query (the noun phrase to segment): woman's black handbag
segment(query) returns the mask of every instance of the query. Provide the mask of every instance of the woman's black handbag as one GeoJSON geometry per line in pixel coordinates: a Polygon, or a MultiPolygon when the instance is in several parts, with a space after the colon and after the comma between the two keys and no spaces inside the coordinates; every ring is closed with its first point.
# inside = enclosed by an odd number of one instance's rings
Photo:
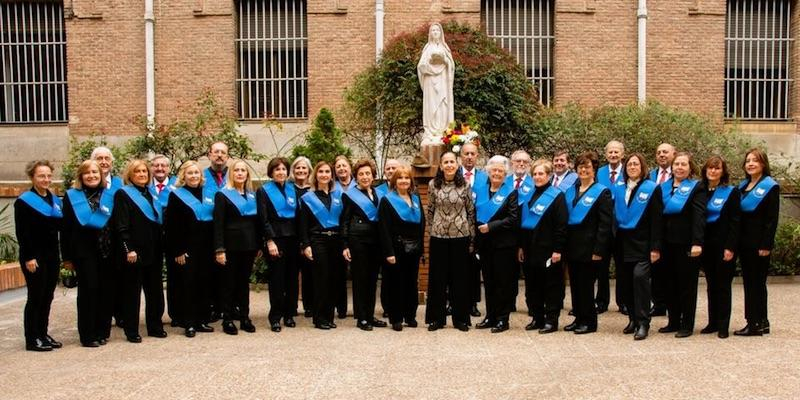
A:
{"type": "Polygon", "coordinates": [[[396,239],[400,249],[406,254],[410,254],[414,255],[418,254],[422,254],[423,250],[421,241],[416,239],[408,239],[399,237],[396,239]]]}

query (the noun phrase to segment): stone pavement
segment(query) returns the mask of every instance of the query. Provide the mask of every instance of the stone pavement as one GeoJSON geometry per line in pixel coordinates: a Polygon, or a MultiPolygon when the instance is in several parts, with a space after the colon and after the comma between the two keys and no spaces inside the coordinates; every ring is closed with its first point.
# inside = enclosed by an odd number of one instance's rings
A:
{"type": "MultiPolygon", "coordinates": [[[[770,283],[770,317],[773,333],[761,338],[731,337],[725,340],[698,332],[706,323],[705,285],[701,283],[695,336],[684,339],[653,332],[665,324],[665,317],[655,318],[650,338],[635,343],[630,335],[620,334],[628,318],[614,311],[600,315],[599,333],[579,336],[565,332],[543,335],[522,330],[529,318],[523,313],[513,314],[511,331],[499,334],[473,330],[465,334],[450,327],[430,334],[421,323],[419,328],[395,332],[387,328],[366,332],[356,329],[353,319],[337,320],[339,328],[331,331],[314,330],[309,320],[299,316],[298,327],[275,334],[266,328],[267,292],[251,292],[251,301],[257,333],[227,336],[214,324],[218,332],[185,338],[181,329],[165,327],[171,336],[165,339],[145,338],[143,344],[127,344],[120,329],[115,328],[109,345],[95,349],[79,347],[76,328],[75,290],[57,289],[51,321],[51,335],[64,342],[64,348],[48,353],[25,352],[22,331],[23,295],[0,297],[0,399],[257,399],[292,398],[375,399],[393,398],[460,399],[485,398],[539,399],[548,398],[581,399],[587,398],[686,399],[800,398],[800,283],[791,279],[786,283],[770,283]]],[[[734,284],[733,330],[743,326],[742,285],[734,284]]],[[[424,321],[424,306],[419,308],[418,321],[424,321]]],[[[572,320],[562,313],[562,325],[572,320]]],[[[518,307],[524,311],[524,303],[520,294],[518,307]]]]}

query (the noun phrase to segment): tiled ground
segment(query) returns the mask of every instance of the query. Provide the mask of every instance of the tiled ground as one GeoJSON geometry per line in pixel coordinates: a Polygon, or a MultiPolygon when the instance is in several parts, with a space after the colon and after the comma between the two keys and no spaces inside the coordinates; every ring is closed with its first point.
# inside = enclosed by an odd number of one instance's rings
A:
{"type": "MultiPolygon", "coordinates": [[[[275,334],[266,329],[267,292],[251,292],[253,315],[259,332],[232,337],[218,332],[186,339],[177,328],[167,327],[169,339],[145,338],[141,345],[127,343],[119,329],[115,329],[109,345],[96,349],[81,348],[78,343],[75,316],[75,292],[58,289],[52,312],[51,334],[65,343],[63,350],[40,354],[24,351],[21,316],[24,298],[7,294],[0,296],[0,399],[225,399],[310,398],[363,399],[404,398],[492,398],[534,399],[549,398],[580,399],[586,398],[687,399],[800,398],[800,282],[770,284],[770,317],[773,333],[762,338],[731,337],[726,340],[697,333],[706,323],[705,285],[701,284],[696,334],[686,340],[656,333],[641,343],[621,333],[627,318],[614,311],[601,315],[599,333],[580,336],[565,332],[543,335],[521,329],[529,320],[522,312],[513,315],[512,330],[501,334],[472,330],[466,334],[450,328],[430,334],[424,327],[395,332],[385,328],[366,333],[356,329],[354,320],[338,320],[339,328],[331,331],[313,330],[309,320],[300,317],[298,327],[275,334]]],[[[742,327],[742,286],[734,286],[734,329],[742,327]]],[[[663,317],[654,319],[653,331],[666,323],[663,317]]],[[[419,308],[419,322],[423,322],[424,307],[419,308]]],[[[518,308],[525,309],[520,295],[518,308]]],[[[562,315],[562,324],[572,319],[562,315]]]]}

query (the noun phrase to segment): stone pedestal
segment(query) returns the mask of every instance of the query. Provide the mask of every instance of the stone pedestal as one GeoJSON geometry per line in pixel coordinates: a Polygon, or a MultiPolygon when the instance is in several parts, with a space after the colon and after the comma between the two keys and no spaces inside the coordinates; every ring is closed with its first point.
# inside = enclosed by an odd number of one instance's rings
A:
{"type": "Polygon", "coordinates": [[[437,143],[433,144],[422,144],[420,150],[419,156],[415,158],[413,165],[416,178],[431,178],[435,176],[439,165],[441,156],[445,151],[445,145],[442,143],[437,143]]]}

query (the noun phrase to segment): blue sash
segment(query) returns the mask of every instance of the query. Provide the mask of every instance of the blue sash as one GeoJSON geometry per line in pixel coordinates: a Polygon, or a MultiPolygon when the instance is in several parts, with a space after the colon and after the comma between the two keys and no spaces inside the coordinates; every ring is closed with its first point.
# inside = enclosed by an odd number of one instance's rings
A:
{"type": "Polygon", "coordinates": [[[239,212],[241,216],[253,216],[257,214],[257,210],[256,197],[254,193],[245,192],[246,200],[244,196],[234,189],[228,188],[223,188],[220,192],[227,198],[229,199],[239,212]]]}
{"type": "Polygon", "coordinates": [[[726,202],[728,200],[733,188],[732,186],[718,186],[709,200],[708,199],[706,214],[706,222],[709,223],[716,222],[719,218],[726,202]]]}
{"type": "Polygon", "coordinates": [[[341,191],[334,191],[330,193],[331,199],[331,208],[329,209],[325,207],[314,191],[309,191],[300,198],[306,203],[313,214],[323,228],[328,229],[337,228],[339,225],[339,217],[342,210],[341,195],[341,191]]]}
{"type": "Polygon", "coordinates": [[[177,177],[169,177],[165,185],[160,194],[157,191],[156,185],[152,182],[148,185],[148,189],[153,197],[155,203],[159,209],[159,213],[163,214],[163,210],[166,206],[168,202],[169,195],[174,189],[174,185],[177,177]]]}
{"type": "Polygon", "coordinates": [[[618,186],[616,196],[614,200],[616,216],[617,226],[622,229],[635,229],[650,201],[654,192],[658,186],[654,181],[646,180],[641,183],[637,189],[631,196],[630,203],[626,204],[625,200],[626,186],[618,186]]]}
{"type": "Polygon", "coordinates": [[[521,221],[521,228],[532,230],[536,228],[541,218],[553,203],[555,199],[561,193],[561,190],[553,186],[548,187],[534,203],[531,207],[523,206],[521,209],[522,216],[521,221]]]}
{"type": "Polygon", "coordinates": [[[121,189],[136,205],[139,209],[149,220],[160,224],[162,221],[162,215],[160,207],[154,197],[152,205],[136,188],[131,185],[125,185],[121,189]]]}
{"type": "Polygon", "coordinates": [[[203,198],[209,198],[214,199],[214,195],[224,187],[227,179],[227,170],[223,177],[221,185],[217,185],[215,177],[210,168],[206,168],[204,171],[205,183],[203,189],[203,198]]]}
{"type": "MultiPolygon", "coordinates": [[[[572,171],[567,171],[558,185],[557,188],[563,192],[567,192],[568,188],[574,185],[578,178],[576,172],[572,171]]],[[[555,176],[554,174],[552,179],[551,177],[551,185],[555,176]]]]}
{"type": "Polygon", "coordinates": [[[577,194],[578,186],[574,185],[567,190],[566,195],[567,206],[569,214],[568,225],[577,225],[581,224],[590,211],[602,192],[602,191],[608,189],[603,185],[595,182],[581,197],[577,205],[573,206],[573,202],[577,194]]]}
{"type": "Polygon", "coordinates": [[[294,184],[287,181],[284,184],[284,189],[286,196],[282,193],[277,185],[273,180],[263,185],[262,188],[270,200],[277,213],[280,218],[290,219],[295,217],[296,209],[296,196],[294,184]]]}
{"type": "Polygon", "coordinates": [[[37,194],[31,191],[26,191],[18,198],[35,210],[46,217],[58,218],[62,218],[62,203],[58,196],[51,193],[53,205],[48,204],[44,199],[37,194]]]}
{"type": "Polygon", "coordinates": [[[374,188],[374,190],[379,200],[386,196],[389,192],[388,182],[385,182],[380,185],[374,188]]]}
{"type": "Polygon", "coordinates": [[[97,229],[101,229],[105,227],[112,214],[114,196],[112,190],[103,190],[99,202],[98,210],[92,211],[90,207],[83,191],[76,189],[69,189],[66,194],[71,204],[78,222],[83,226],[97,229]]]}
{"type": "Polygon", "coordinates": [[[612,197],[614,196],[614,192],[613,188],[618,185],[625,186],[624,168],[625,167],[621,168],[621,172],[615,177],[615,182],[610,182],[610,172],[609,165],[607,164],[602,167],[598,169],[596,176],[597,178],[597,182],[603,185],[611,190],[612,197]]]}
{"type": "Polygon", "coordinates": [[[411,197],[412,205],[410,206],[405,201],[396,191],[391,191],[386,195],[386,199],[396,212],[401,219],[406,222],[419,224],[421,221],[421,203],[418,195],[412,193],[411,197]]]}
{"type": "Polygon", "coordinates": [[[344,192],[356,187],[356,182],[355,178],[351,178],[350,182],[347,187],[343,189],[343,188],[341,184],[338,180],[335,180],[335,184],[334,189],[335,191],[344,192]]]}
{"type": "Polygon", "coordinates": [[[693,189],[697,185],[698,181],[689,179],[684,180],[675,191],[673,195],[672,191],[673,179],[670,179],[661,184],[662,196],[664,205],[663,214],[668,215],[677,214],[682,211],[693,189]]]}
{"type": "Polygon", "coordinates": [[[191,192],[184,187],[178,187],[172,191],[180,200],[194,212],[195,216],[198,221],[213,221],[213,215],[214,203],[213,198],[203,196],[203,201],[198,200],[191,192]]]}
{"type": "Polygon", "coordinates": [[[366,215],[371,222],[376,222],[378,218],[378,209],[370,199],[356,187],[350,189],[346,192],[344,194],[354,202],[366,215]]]}
{"type": "Polygon", "coordinates": [[[477,192],[476,205],[476,219],[479,224],[483,224],[488,223],[501,207],[507,198],[514,190],[513,185],[509,185],[504,182],[495,194],[490,199],[490,186],[488,185],[484,186],[480,192],[477,192]]]}
{"type": "Polygon", "coordinates": [[[749,179],[743,180],[739,186],[740,190],[743,195],[741,202],[741,210],[747,212],[751,212],[755,210],[763,199],[772,188],[779,185],[773,178],[766,176],[759,182],[755,186],[750,192],[744,195],[744,190],[747,186],[749,182],[749,179]]]}
{"type": "MultiPolygon", "coordinates": [[[[535,191],[535,187],[533,181],[531,177],[526,175],[526,177],[522,181],[518,189],[516,189],[518,193],[518,205],[522,205],[527,203],[531,198],[535,191]]],[[[516,184],[516,177],[512,174],[506,178],[504,184],[511,185],[512,189],[516,184]]]]}
{"type": "Polygon", "coordinates": [[[658,168],[654,168],[653,170],[652,168],[649,174],[649,179],[654,182],[657,182],[658,178],[658,168]]]}

